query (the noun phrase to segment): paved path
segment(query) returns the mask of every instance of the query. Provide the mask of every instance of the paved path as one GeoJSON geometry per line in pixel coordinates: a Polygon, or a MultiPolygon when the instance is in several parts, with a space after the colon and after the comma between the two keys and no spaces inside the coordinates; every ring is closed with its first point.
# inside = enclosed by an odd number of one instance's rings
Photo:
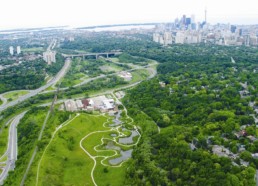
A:
{"type": "Polygon", "coordinates": [[[125,161],[123,161],[117,165],[114,165],[112,166],[108,164],[103,163],[106,159],[114,157],[118,155],[118,154],[117,150],[108,149],[106,150],[99,150],[97,149],[98,147],[103,145],[104,144],[104,140],[110,140],[114,142],[115,144],[126,147],[130,147],[135,146],[139,143],[141,136],[136,126],[132,124],[135,121],[130,117],[128,116],[126,107],[119,101],[118,100],[114,93],[112,91],[112,95],[116,101],[116,102],[120,102],[124,108],[125,114],[127,118],[131,119],[131,122],[129,123],[128,124],[133,126],[135,131],[138,133],[139,137],[136,143],[128,145],[120,144],[117,139],[118,139],[121,137],[125,137],[125,133],[124,135],[123,132],[120,132],[119,129],[121,127],[121,123],[119,126],[113,127],[108,127],[104,125],[110,121],[108,120],[102,125],[106,128],[109,128],[109,130],[99,131],[95,131],[88,134],[80,140],[80,147],[94,162],[93,169],[92,167],[91,174],[91,178],[94,185],[95,186],[97,186],[97,182],[96,184],[94,176],[94,171],[96,167],[97,163],[96,158],[103,158],[101,162],[101,164],[104,166],[115,167],[121,167],[125,161]],[[94,147],[95,152],[112,151],[115,153],[113,155],[109,156],[93,156],[84,148],[82,144],[84,140],[85,140],[90,136],[94,134],[110,132],[110,131],[114,131],[118,133],[118,135],[117,137],[113,137],[113,139],[106,138],[102,138],[101,140],[101,144],[94,147]]]}
{"type": "Polygon", "coordinates": [[[71,123],[74,119],[80,115],[81,114],[77,114],[75,117],[66,121],[59,126],[57,127],[52,136],[50,141],[46,147],[42,155],[38,164],[37,170],[36,181],[36,186],[38,185],[39,176],[40,172],[40,166],[43,158],[46,152],[46,151],[53,140],[57,132],[62,128],[71,123]]]}

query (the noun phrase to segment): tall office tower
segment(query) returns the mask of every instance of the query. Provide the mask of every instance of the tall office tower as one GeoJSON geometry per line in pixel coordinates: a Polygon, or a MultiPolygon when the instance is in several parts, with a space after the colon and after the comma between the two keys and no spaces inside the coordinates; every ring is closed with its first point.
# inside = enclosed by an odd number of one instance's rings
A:
{"type": "Polygon", "coordinates": [[[178,28],[180,24],[180,22],[178,18],[176,18],[174,22],[175,23],[175,27],[178,28]]]}
{"type": "Polygon", "coordinates": [[[193,13],[191,16],[191,23],[193,23],[194,25],[195,21],[195,15],[193,13]]]}
{"type": "Polygon", "coordinates": [[[19,55],[21,52],[21,47],[19,46],[17,46],[17,54],[19,55]]]}
{"type": "Polygon", "coordinates": [[[191,24],[191,18],[186,18],[186,23],[184,24],[189,25],[191,24]]]}
{"type": "Polygon", "coordinates": [[[177,17],[174,22],[176,24],[180,23],[179,22],[179,19],[177,17]]]}
{"type": "Polygon", "coordinates": [[[182,22],[185,26],[186,22],[186,15],[183,15],[182,20],[182,22]]]}
{"type": "Polygon", "coordinates": [[[13,46],[10,46],[9,49],[9,53],[12,55],[14,55],[14,50],[13,46]]]}
{"type": "Polygon", "coordinates": [[[235,33],[237,28],[235,25],[231,25],[230,29],[232,33],[235,33]]]}

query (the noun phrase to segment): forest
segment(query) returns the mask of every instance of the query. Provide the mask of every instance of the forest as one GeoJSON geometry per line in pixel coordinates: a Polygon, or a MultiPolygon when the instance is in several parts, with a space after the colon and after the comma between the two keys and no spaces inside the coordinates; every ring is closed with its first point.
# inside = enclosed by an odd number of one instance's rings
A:
{"type": "Polygon", "coordinates": [[[25,89],[29,90],[38,88],[44,84],[45,82],[45,78],[48,74],[49,76],[53,76],[63,67],[64,61],[63,57],[61,55],[57,55],[57,62],[52,64],[51,66],[48,66],[46,62],[43,61],[43,59],[37,59],[33,61],[27,62],[29,61],[25,61],[21,63],[2,70],[0,72],[0,93],[2,93],[13,90],[20,90],[25,89]]]}
{"type": "MultiPolygon", "coordinates": [[[[211,46],[186,46],[182,45],[169,48],[150,49],[145,52],[137,53],[138,56],[147,57],[162,62],[158,67],[158,74],[157,78],[142,83],[134,89],[128,91],[123,101],[127,108],[129,113],[141,127],[143,136],[141,144],[137,146],[133,154],[133,159],[127,173],[127,185],[233,185],[255,185],[254,177],[258,164],[258,160],[252,156],[258,152],[257,130],[255,125],[257,102],[257,93],[258,63],[256,50],[252,48],[246,48],[211,46]],[[214,153],[214,145],[230,150],[231,154],[220,156],[214,153]],[[153,130],[155,123],[160,129],[160,133],[153,130]],[[243,130],[247,134],[238,136],[243,130]]],[[[137,51],[131,51],[132,55],[137,51]]]]}

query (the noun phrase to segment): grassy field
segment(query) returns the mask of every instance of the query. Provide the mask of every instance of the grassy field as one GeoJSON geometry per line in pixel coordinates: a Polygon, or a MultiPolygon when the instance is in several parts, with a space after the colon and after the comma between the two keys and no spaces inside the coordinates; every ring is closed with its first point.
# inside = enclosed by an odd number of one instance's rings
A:
{"type": "Polygon", "coordinates": [[[4,104],[3,103],[3,102],[0,98],[0,105],[4,104]]]}
{"type": "Polygon", "coordinates": [[[131,82],[134,83],[138,81],[144,80],[145,79],[150,75],[148,71],[149,70],[143,69],[139,69],[141,70],[137,70],[132,72],[132,77],[133,75],[131,82]]]}
{"type": "Polygon", "coordinates": [[[113,62],[119,62],[119,59],[117,58],[109,58],[109,60],[111,60],[113,62]]]}
{"type": "Polygon", "coordinates": [[[56,90],[56,88],[54,88],[52,86],[48,87],[45,91],[47,91],[56,90]]]}
{"type": "Polygon", "coordinates": [[[2,156],[0,160],[0,162],[5,162],[7,159],[7,155],[3,156],[2,156]]]}
{"type": "Polygon", "coordinates": [[[87,79],[87,76],[85,74],[81,73],[78,73],[74,74],[68,77],[65,77],[62,81],[62,87],[69,87],[73,86],[82,82],[86,79],[87,79]]]}
{"type": "Polygon", "coordinates": [[[97,161],[97,165],[98,165],[95,170],[95,175],[94,173],[95,180],[98,185],[99,186],[109,186],[107,185],[114,186],[119,186],[123,185],[125,177],[127,166],[128,168],[128,162],[125,162],[122,167],[116,168],[108,167],[104,166],[99,163],[100,162],[102,158],[98,158],[97,161]]]}
{"type": "MultiPolygon", "coordinates": [[[[90,175],[94,162],[79,146],[81,139],[92,132],[97,131],[107,131],[90,135],[90,138],[84,141],[83,146],[84,144],[91,155],[112,155],[115,153],[111,151],[97,152],[93,150],[94,146],[101,144],[101,137],[110,137],[111,132],[107,130],[111,129],[103,127],[103,123],[107,121],[107,118],[103,116],[90,115],[88,114],[82,113],[70,123],[58,131],[50,145],[48,147],[40,165],[39,180],[38,185],[93,185],[93,183],[90,175]]],[[[123,180],[125,173],[125,166],[118,168],[109,167],[104,171],[105,167],[100,164],[100,158],[97,158],[97,166],[94,172],[94,176],[95,180],[98,185],[123,185],[123,180]],[[116,179],[113,179],[115,175],[116,179]]]]}
{"type": "Polygon", "coordinates": [[[86,79],[88,78],[88,76],[86,72],[82,70],[84,67],[90,64],[90,62],[86,60],[82,61],[75,59],[70,69],[63,79],[62,78],[62,82],[61,87],[69,87],[73,86],[82,82],[86,79]]]}
{"type": "Polygon", "coordinates": [[[11,101],[11,100],[15,100],[19,98],[19,97],[24,95],[28,93],[30,91],[25,90],[22,90],[18,91],[13,91],[9,93],[4,94],[4,97],[11,101]]]}
{"type": "Polygon", "coordinates": [[[44,51],[44,48],[42,47],[37,47],[33,48],[22,48],[21,51],[24,52],[40,52],[44,51]]]}
{"type": "Polygon", "coordinates": [[[123,68],[113,63],[109,63],[100,67],[99,68],[104,72],[116,72],[124,70],[123,68]]]}
{"type": "Polygon", "coordinates": [[[9,135],[8,136],[9,132],[9,127],[3,127],[0,133],[0,156],[3,155],[6,150],[7,146],[8,137],[9,135]]]}

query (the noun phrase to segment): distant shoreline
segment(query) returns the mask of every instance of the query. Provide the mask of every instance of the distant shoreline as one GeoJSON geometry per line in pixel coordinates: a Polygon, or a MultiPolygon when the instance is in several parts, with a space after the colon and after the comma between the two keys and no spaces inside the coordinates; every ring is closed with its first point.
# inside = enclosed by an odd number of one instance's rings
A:
{"type": "Polygon", "coordinates": [[[102,28],[115,27],[130,26],[135,26],[148,25],[152,25],[161,24],[159,23],[133,23],[129,24],[119,24],[103,25],[90,26],[84,27],[78,27],[75,29],[89,29],[102,28]]]}
{"type": "MultiPolygon", "coordinates": [[[[2,34],[6,34],[23,33],[35,31],[42,31],[51,30],[64,29],[70,27],[68,26],[53,26],[51,27],[42,27],[26,28],[8,29],[6,29],[0,30],[0,35],[2,34]]],[[[149,26],[159,24],[161,23],[131,23],[129,24],[120,24],[102,25],[89,26],[81,27],[74,27],[74,29],[82,30],[87,29],[85,30],[90,29],[107,28],[118,27],[135,26],[149,26]]]]}
{"type": "Polygon", "coordinates": [[[64,28],[68,26],[54,26],[52,27],[42,27],[28,28],[22,28],[12,29],[8,29],[0,30],[0,33],[5,32],[24,32],[28,31],[41,30],[55,29],[64,28]]]}

